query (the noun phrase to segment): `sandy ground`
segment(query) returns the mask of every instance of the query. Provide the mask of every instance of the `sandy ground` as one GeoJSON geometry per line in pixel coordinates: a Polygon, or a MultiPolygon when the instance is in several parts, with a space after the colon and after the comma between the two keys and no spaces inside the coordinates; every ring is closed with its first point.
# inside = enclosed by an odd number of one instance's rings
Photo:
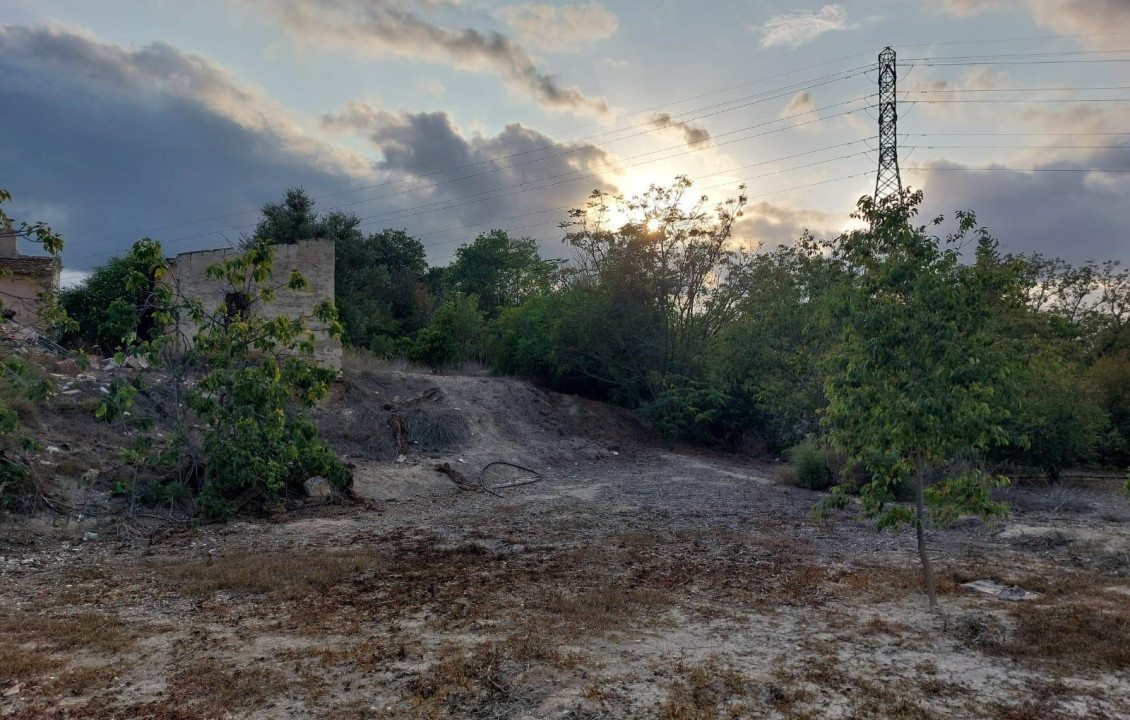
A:
{"type": "MultiPolygon", "coordinates": [[[[879,534],[846,511],[818,524],[808,518],[819,494],[772,484],[772,466],[722,455],[669,451],[639,440],[630,418],[593,403],[542,392],[520,381],[386,372],[355,376],[326,414],[334,441],[356,466],[357,501],[297,506],[266,519],[190,528],[145,518],[55,519],[31,533],[28,523],[8,528],[0,552],[0,717],[171,718],[1130,718],[1130,508],[1111,486],[1011,490],[1012,515],[993,528],[972,520],[931,535],[943,600],[940,612],[927,611],[909,534],[879,534]],[[489,494],[462,491],[432,468],[443,459],[473,479],[486,461],[508,460],[539,470],[542,481],[489,494]],[[417,413],[414,444],[400,461],[382,426],[390,412],[417,413]],[[985,578],[1041,594],[1019,603],[967,591],[960,584],[985,578]]],[[[487,481],[496,485],[528,477],[523,471],[495,468],[487,481]]]]}

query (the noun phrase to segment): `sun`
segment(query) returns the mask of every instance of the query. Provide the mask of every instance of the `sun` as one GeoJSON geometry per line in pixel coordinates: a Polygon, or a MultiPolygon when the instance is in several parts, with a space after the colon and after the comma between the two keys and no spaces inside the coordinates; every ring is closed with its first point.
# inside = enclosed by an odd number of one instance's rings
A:
{"type": "Polygon", "coordinates": [[[658,218],[649,218],[646,223],[646,228],[649,233],[655,233],[659,231],[662,226],[662,221],[658,218]]]}

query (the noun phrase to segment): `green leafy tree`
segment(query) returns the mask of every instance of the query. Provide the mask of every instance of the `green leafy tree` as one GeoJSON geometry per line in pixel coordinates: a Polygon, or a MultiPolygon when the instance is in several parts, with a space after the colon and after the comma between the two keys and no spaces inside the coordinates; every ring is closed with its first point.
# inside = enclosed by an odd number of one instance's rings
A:
{"type": "Polygon", "coordinates": [[[470,245],[465,245],[457,249],[455,259],[446,271],[446,284],[455,292],[465,295],[476,295],[479,299],[479,305],[485,317],[492,319],[498,316],[504,309],[517,306],[534,296],[551,290],[559,263],[541,258],[535,241],[529,238],[512,238],[504,230],[493,230],[479,235],[470,245]]]}
{"type": "Polygon", "coordinates": [[[440,305],[429,324],[418,333],[411,348],[410,357],[413,361],[431,368],[436,373],[448,366],[477,356],[483,343],[484,321],[475,296],[458,296],[440,305]]]}
{"type": "Polygon", "coordinates": [[[111,354],[118,349],[121,342],[132,334],[144,339],[150,339],[161,330],[154,321],[154,289],[157,281],[154,275],[158,267],[146,248],[155,241],[146,238],[140,241],[125,256],[116,256],[97,268],[80,284],[62,291],[59,296],[59,304],[73,322],[71,331],[62,334],[61,341],[68,344],[78,343],[89,349],[97,348],[106,354],[111,354]]]}
{"type": "Polygon", "coordinates": [[[383,338],[396,338],[417,330],[424,320],[430,296],[423,281],[427,268],[424,246],[402,230],[386,230],[363,238],[358,236],[339,241],[336,250],[335,291],[336,303],[340,309],[346,340],[352,345],[374,347],[383,338]]]}
{"type": "MultiPolygon", "coordinates": [[[[10,323],[0,323],[0,510],[17,506],[19,498],[27,498],[33,482],[33,456],[41,448],[31,436],[21,431],[21,408],[38,404],[48,399],[54,391],[53,382],[24,359],[26,351],[37,343],[23,328],[10,323]]],[[[59,259],[64,245],[62,238],[43,222],[23,223],[14,228],[2,204],[11,201],[10,192],[0,188],[0,229],[11,229],[18,238],[40,245],[51,258],[59,259]]],[[[51,288],[45,288],[37,308],[42,331],[51,328],[67,330],[72,326],[57,302],[51,288]]],[[[0,311],[4,305],[0,297],[0,311]]]]}
{"type": "MultiPolygon", "coordinates": [[[[878,203],[863,197],[855,217],[870,227],[840,236],[832,250],[843,266],[842,282],[827,294],[822,312],[841,330],[840,342],[827,356],[825,389],[828,401],[825,422],[832,439],[853,464],[862,465],[871,477],[859,490],[865,515],[878,518],[879,528],[913,525],[930,606],[938,604],[926,542],[927,506],[936,520],[946,524],[962,514],[993,515],[1006,509],[990,499],[991,488],[1003,481],[976,470],[953,474],[946,472],[955,459],[1007,441],[1005,387],[1014,362],[1009,352],[991,331],[998,308],[1021,301],[1015,274],[998,256],[994,242],[982,231],[977,238],[976,259],[970,266],[962,262],[962,250],[977,222],[971,213],[958,213],[959,230],[944,241],[911,224],[922,198],[920,192],[878,203]],[[895,502],[895,490],[907,480],[914,484],[915,502],[911,507],[895,502]],[[928,486],[931,473],[943,472],[943,479],[928,486]]],[[[836,492],[833,501],[846,502],[846,492],[836,492]]]]}
{"type": "MultiPolygon", "coordinates": [[[[319,304],[310,317],[264,316],[255,309],[274,300],[278,292],[308,292],[308,282],[296,270],[283,280],[273,277],[273,245],[256,239],[238,256],[230,257],[207,269],[208,275],[227,286],[226,302],[212,308],[190,298],[178,297],[169,285],[158,284],[155,319],[167,332],[147,341],[133,333],[125,338],[119,360],[128,355],[147,357],[149,368],[160,368],[170,376],[171,391],[160,394],[172,400],[163,404],[151,394],[150,372],[116,382],[96,413],[103,420],[127,422],[143,433],[152,433],[153,421],[135,412],[134,398],[144,393],[160,408],[159,415],[175,425],[172,437],[160,445],[148,434],[129,463],[157,467],[176,476],[176,482],[191,484],[207,516],[226,517],[241,509],[259,507],[288,494],[301,493],[304,481],[318,475],[340,489],[350,482],[350,472],[321,440],[308,412],[325,395],[337,372],[309,362],[315,339],[309,323],[317,319],[334,335],[342,332],[332,301],[319,304]],[[191,340],[178,330],[178,320],[196,326],[191,340]],[[240,298],[239,305],[227,306],[232,298],[240,298]]],[[[160,280],[167,268],[158,243],[135,246],[134,252],[153,264],[155,279],[160,280]]]]}

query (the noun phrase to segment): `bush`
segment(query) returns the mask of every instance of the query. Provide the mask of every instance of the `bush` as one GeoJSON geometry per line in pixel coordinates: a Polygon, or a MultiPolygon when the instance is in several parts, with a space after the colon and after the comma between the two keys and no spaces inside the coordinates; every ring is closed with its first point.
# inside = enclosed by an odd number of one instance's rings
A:
{"type": "Polygon", "coordinates": [[[150,250],[157,244],[148,239],[138,242],[125,256],[114,257],[98,268],[79,285],[60,291],[59,304],[72,322],[61,338],[64,343],[81,345],[91,349],[97,348],[106,356],[123,345],[123,339],[136,332],[140,339],[149,340],[160,332],[153,319],[153,287],[158,266],[157,259],[150,250]]]}
{"type": "Polygon", "coordinates": [[[831,451],[814,440],[809,440],[787,451],[795,473],[796,484],[809,490],[824,491],[836,484],[836,474],[834,457],[831,451]]]}
{"type": "Polygon", "coordinates": [[[429,325],[419,331],[408,356],[412,361],[428,367],[437,373],[445,367],[470,359],[477,359],[481,352],[483,332],[483,317],[479,310],[476,296],[459,296],[442,304],[436,311],[429,325]]]}

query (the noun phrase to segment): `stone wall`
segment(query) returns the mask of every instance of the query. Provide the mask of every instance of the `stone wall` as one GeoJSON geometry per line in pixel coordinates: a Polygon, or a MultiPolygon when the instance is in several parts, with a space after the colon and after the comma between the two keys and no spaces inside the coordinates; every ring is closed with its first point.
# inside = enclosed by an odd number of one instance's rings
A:
{"type": "MultiPolygon", "coordinates": [[[[325,331],[325,324],[311,317],[314,307],[325,300],[334,300],[335,247],[333,242],[315,240],[289,245],[275,245],[273,284],[285,283],[292,270],[298,270],[310,285],[310,291],[298,292],[282,289],[276,290],[274,302],[254,307],[252,311],[261,317],[276,317],[282,315],[296,318],[303,316],[309,317],[309,324],[315,335],[315,348],[314,359],[320,366],[341,369],[342,348],[340,340],[329,336],[325,331]]],[[[226,283],[207,277],[206,269],[239,252],[234,249],[221,249],[182,253],[172,260],[167,278],[181,296],[203,302],[207,309],[212,310],[225,302],[228,289],[226,283]]],[[[194,336],[196,329],[190,320],[183,320],[180,330],[190,337],[194,336]]]]}
{"type": "Polygon", "coordinates": [[[52,275],[35,275],[19,274],[3,270],[0,274],[0,300],[3,304],[3,310],[10,315],[16,323],[40,329],[39,306],[39,294],[51,294],[58,291],[58,270],[52,275]]]}

